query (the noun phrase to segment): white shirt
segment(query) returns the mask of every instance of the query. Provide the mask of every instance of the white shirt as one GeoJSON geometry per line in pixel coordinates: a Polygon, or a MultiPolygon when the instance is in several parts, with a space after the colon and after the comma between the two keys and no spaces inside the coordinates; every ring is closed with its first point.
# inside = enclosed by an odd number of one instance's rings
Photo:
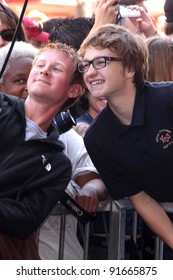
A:
{"type": "MultiPolygon", "coordinates": [[[[83,138],[79,135],[72,129],[67,132],[62,134],[61,134],[59,139],[64,143],[65,147],[64,153],[68,156],[71,161],[72,165],[72,179],[74,180],[78,175],[85,174],[92,171],[98,173],[91,160],[88,154],[84,145],[83,138]]],[[[57,260],[58,258],[59,243],[60,221],[60,216],[56,215],[50,215],[42,225],[40,228],[38,236],[38,244],[39,252],[41,259],[50,260],[57,260]]],[[[83,250],[77,238],[76,232],[77,228],[77,219],[73,215],[69,214],[66,217],[65,235],[64,254],[64,259],[68,260],[83,259],[83,250]]]]}

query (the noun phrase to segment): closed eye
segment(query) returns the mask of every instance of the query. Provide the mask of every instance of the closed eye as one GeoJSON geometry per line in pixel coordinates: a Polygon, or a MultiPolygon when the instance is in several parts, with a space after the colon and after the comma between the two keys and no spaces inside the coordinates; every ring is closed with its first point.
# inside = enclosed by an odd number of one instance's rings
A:
{"type": "Polygon", "coordinates": [[[43,63],[37,62],[34,66],[34,67],[43,68],[45,65],[43,63]]]}
{"type": "Polygon", "coordinates": [[[63,70],[63,68],[61,67],[54,67],[55,72],[56,71],[58,71],[62,72],[63,70]]]}

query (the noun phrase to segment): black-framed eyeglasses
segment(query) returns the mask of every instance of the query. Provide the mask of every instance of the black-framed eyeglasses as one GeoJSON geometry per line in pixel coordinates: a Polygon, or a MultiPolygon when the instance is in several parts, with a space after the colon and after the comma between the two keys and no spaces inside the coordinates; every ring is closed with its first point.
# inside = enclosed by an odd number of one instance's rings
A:
{"type": "Polygon", "coordinates": [[[2,3],[0,3],[0,6],[5,14],[12,19],[15,19],[13,15],[8,11],[2,3]]]}
{"type": "Polygon", "coordinates": [[[92,64],[92,65],[95,69],[99,69],[104,68],[107,64],[107,62],[112,61],[122,61],[122,59],[118,57],[114,57],[100,56],[101,57],[96,57],[96,58],[90,61],[84,60],[78,63],[78,71],[81,73],[83,73],[88,71],[91,64],[92,64]]]}
{"type": "Polygon", "coordinates": [[[0,32],[0,36],[1,36],[3,40],[8,41],[12,41],[15,31],[14,29],[6,29],[1,31],[0,32]]]}

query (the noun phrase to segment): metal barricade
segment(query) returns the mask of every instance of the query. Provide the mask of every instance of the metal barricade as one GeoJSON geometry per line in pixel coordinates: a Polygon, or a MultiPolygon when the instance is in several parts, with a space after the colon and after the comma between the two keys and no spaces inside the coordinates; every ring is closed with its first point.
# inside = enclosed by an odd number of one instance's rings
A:
{"type": "MultiPolygon", "coordinates": [[[[121,200],[113,201],[113,206],[111,216],[112,214],[112,219],[110,225],[110,243],[108,249],[108,258],[111,259],[124,259],[125,247],[125,229],[126,211],[129,210],[134,210],[133,215],[132,235],[135,242],[136,242],[137,232],[137,215],[138,215],[133,206],[128,199],[123,199],[121,200]],[[117,209],[114,209],[114,205],[115,207],[117,209]]],[[[154,259],[157,260],[162,260],[163,258],[163,250],[164,244],[162,240],[157,236],[155,236],[155,248],[154,259]]],[[[167,213],[173,213],[173,203],[171,202],[163,202],[165,203],[160,203],[160,204],[167,213]]]]}
{"type": "MultiPolygon", "coordinates": [[[[108,260],[121,260],[125,259],[125,234],[126,214],[128,210],[134,211],[133,212],[132,235],[135,242],[136,242],[137,230],[137,213],[132,205],[128,199],[114,200],[110,198],[100,202],[97,212],[110,212],[109,226],[108,243],[108,260]]],[[[61,223],[60,227],[59,246],[59,259],[63,259],[64,244],[65,228],[65,217],[69,212],[62,206],[60,206],[61,223]]],[[[89,242],[90,232],[90,222],[84,225],[84,252],[83,259],[86,260],[88,259],[89,242]]],[[[154,259],[159,260],[163,258],[163,242],[160,238],[156,236],[155,239],[155,254],[154,259]]],[[[165,202],[166,203],[161,203],[161,205],[167,213],[173,213],[173,203],[169,203],[165,202]]]]}
{"type": "MultiPolygon", "coordinates": [[[[126,210],[132,210],[134,211],[132,231],[134,240],[136,241],[137,216],[137,214],[132,205],[128,199],[124,199],[115,201],[109,198],[100,202],[98,207],[97,212],[110,212],[109,228],[108,241],[108,259],[115,260],[124,259],[125,253],[125,234],[126,210]]],[[[69,213],[63,206],[59,206],[61,218],[60,230],[59,243],[59,259],[63,259],[64,242],[65,228],[65,216],[69,213]]],[[[88,259],[89,242],[90,232],[90,221],[84,225],[84,250],[83,259],[86,260],[88,259]]]]}
{"type": "MultiPolygon", "coordinates": [[[[115,201],[110,198],[107,199],[103,201],[101,201],[97,210],[97,212],[110,212],[109,224],[108,245],[108,259],[111,260],[121,260],[125,258],[125,231],[126,217],[126,213],[129,209],[130,210],[134,212],[133,214],[132,233],[134,240],[136,243],[137,221],[137,214],[134,208],[128,199],[124,199],[115,201]]],[[[88,259],[89,240],[89,236],[90,222],[89,222],[85,225],[84,246],[84,260],[88,259]]]]}

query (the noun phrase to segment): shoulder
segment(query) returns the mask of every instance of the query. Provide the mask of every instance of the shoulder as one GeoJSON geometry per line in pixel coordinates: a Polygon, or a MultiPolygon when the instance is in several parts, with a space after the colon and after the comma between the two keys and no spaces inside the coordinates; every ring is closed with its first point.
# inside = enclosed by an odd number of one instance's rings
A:
{"type": "Polygon", "coordinates": [[[83,138],[79,135],[72,129],[67,132],[61,134],[59,139],[64,143],[65,147],[65,148],[64,152],[69,159],[70,159],[72,166],[72,178],[74,179],[76,176],[84,174],[91,172],[97,172],[86,150],[84,143],[83,138]]]}
{"type": "Polygon", "coordinates": [[[171,92],[169,91],[173,92],[173,82],[169,81],[171,82],[158,82],[160,83],[154,82],[147,82],[145,85],[144,89],[145,89],[149,92],[156,92],[156,93],[168,91],[171,92]]]}
{"type": "Polygon", "coordinates": [[[70,130],[60,135],[59,139],[64,143],[65,147],[64,153],[71,159],[71,161],[73,157],[77,158],[79,154],[80,155],[85,151],[85,147],[84,145],[83,138],[79,135],[78,134],[74,129],[70,129],[70,130]]]}
{"type": "Polygon", "coordinates": [[[151,102],[151,99],[154,103],[155,104],[159,104],[164,106],[163,104],[167,103],[168,104],[169,102],[172,107],[173,105],[173,82],[169,82],[151,83],[147,82],[144,88],[144,92],[146,93],[146,99],[147,97],[149,101],[147,102],[151,102]]]}
{"type": "Polygon", "coordinates": [[[95,133],[93,134],[99,133],[99,134],[105,130],[103,129],[109,126],[109,120],[111,119],[111,115],[110,111],[108,107],[106,107],[106,108],[102,110],[100,114],[93,120],[88,129],[86,133],[86,135],[91,135],[89,134],[95,133]]]}
{"type": "Polygon", "coordinates": [[[79,143],[79,142],[82,143],[83,141],[82,137],[81,137],[73,128],[71,129],[66,132],[61,134],[59,138],[61,141],[67,144],[75,144],[76,142],[79,143]]]}
{"type": "Polygon", "coordinates": [[[3,107],[5,112],[9,111],[13,108],[14,108],[18,111],[20,111],[24,112],[23,107],[24,109],[24,100],[20,99],[17,97],[9,95],[2,93],[0,93],[0,108],[2,112],[3,107]]]}

